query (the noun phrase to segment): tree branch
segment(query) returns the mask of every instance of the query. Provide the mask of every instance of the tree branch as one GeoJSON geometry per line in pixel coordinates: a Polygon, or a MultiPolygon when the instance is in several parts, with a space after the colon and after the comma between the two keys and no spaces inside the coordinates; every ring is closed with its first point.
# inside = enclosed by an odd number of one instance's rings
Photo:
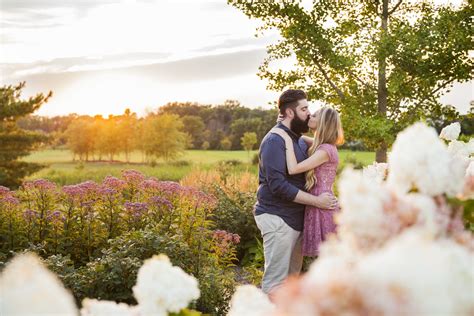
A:
{"type": "Polygon", "coordinates": [[[442,84],[437,88],[432,91],[431,94],[433,95],[439,91],[443,89],[447,86],[457,80],[455,79],[457,78],[452,78],[448,80],[442,84]]]}
{"type": "Polygon", "coordinates": [[[376,89],[375,88],[371,86],[367,83],[361,79],[354,73],[350,70],[347,71],[349,75],[353,76],[356,80],[368,88],[372,89],[376,89]]]}
{"type": "Polygon", "coordinates": [[[403,0],[399,0],[397,4],[388,12],[388,16],[389,15],[393,14],[400,5],[401,5],[402,1],[403,0]]]}
{"type": "Polygon", "coordinates": [[[457,78],[452,78],[443,83],[438,87],[433,90],[428,94],[425,95],[427,96],[423,98],[415,105],[418,106],[422,104],[422,103],[430,98],[434,98],[436,93],[443,89],[447,86],[457,80],[455,79],[457,78]]]}
{"type": "Polygon", "coordinates": [[[334,82],[330,79],[328,74],[317,60],[314,60],[314,62],[318,69],[329,84],[336,92],[341,100],[342,101],[344,101],[345,97],[344,93],[336,86],[334,82]]]}

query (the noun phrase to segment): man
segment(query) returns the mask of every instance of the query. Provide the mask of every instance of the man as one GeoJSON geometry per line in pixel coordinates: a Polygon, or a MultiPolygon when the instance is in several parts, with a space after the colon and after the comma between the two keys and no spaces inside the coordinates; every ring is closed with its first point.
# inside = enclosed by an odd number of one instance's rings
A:
{"type": "MultiPolygon", "coordinates": [[[[255,221],[262,234],[265,260],[265,269],[262,282],[262,290],[271,297],[272,293],[291,274],[297,274],[301,271],[303,259],[301,252],[301,233],[303,226],[305,204],[325,209],[333,209],[337,202],[334,196],[327,193],[317,196],[312,195],[304,191],[305,181],[305,174],[289,175],[287,171],[285,141],[278,135],[269,132],[262,141],[259,151],[259,187],[257,193],[257,202],[255,206],[255,221]]],[[[292,139],[297,161],[300,162],[308,158],[307,153],[308,147],[300,136],[309,130],[308,123],[310,115],[306,93],[301,90],[287,90],[279,96],[278,104],[281,120],[276,126],[286,131],[292,139]]]]}

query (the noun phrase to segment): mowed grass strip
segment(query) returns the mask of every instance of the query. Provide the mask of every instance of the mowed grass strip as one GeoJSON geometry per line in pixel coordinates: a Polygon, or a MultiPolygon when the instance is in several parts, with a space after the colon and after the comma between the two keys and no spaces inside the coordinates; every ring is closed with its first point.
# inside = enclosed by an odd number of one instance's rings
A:
{"type": "MultiPolygon", "coordinates": [[[[206,164],[210,164],[225,160],[238,160],[242,162],[248,162],[257,151],[255,150],[250,152],[250,155],[245,151],[237,151],[187,150],[180,156],[173,161],[188,161],[189,163],[206,164]]],[[[50,164],[63,163],[73,163],[73,155],[71,151],[63,149],[49,149],[34,152],[23,159],[24,161],[50,164]]],[[[130,163],[143,163],[143,158],[141,152],[133,152],[130,156],[130,163]]],[[[124,163],[126,159],[124,154],[114,156],[114,161],[118,161],[124,163]]],[[[156,163],[164,163],[164,159],[157,159],[156,163]]],[[[108,157],[102,157],[102,160],[108,160],[108,157]]]]}
{"type": "MultiPolygon", "coordinates": [[[[242,163],[232,168],[233,172],[247,171],[257,174],[257,166],[249,163],[257,152],[251,150],[250,154],[245,151],[221,151],[187,150],[178,158],[168,162],[158,159],[154,165],[144,163],[141,153],[137,152],[132,153],[130,157],[130,163],[125,163],[125,155],[116,155],[113,162],[103,161],[91,161],[87,162],[73,161],[73,155],[69,150],[49,149],[34,152],[30,155],[24,158],[25,161],[41,163],[48,166],[28,178],[30,179],[45,178],[55,182],[60,185],[66,185],[91,180],[99,182],[108,175],[120,176],[122,170],[135,169],[149,176],[164,180],[178,181],[195,169],[208,170],[218,168],[220,161],[238,160],[242,163]]],[[[341,163],[354,160],[364,165],[372,164],[376,155],[372,152],[356,152],[344,150],[339,150],[341,163]]]]}

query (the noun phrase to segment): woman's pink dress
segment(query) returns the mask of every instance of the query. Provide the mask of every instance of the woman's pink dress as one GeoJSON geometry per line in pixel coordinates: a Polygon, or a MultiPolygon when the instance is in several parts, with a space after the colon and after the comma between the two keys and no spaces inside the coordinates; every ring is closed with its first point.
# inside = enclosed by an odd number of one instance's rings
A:
{"type": "MultiPolygon", "coordinates": [[[[327,239],[328,234],[336,232],[336,225],[333,217],[339,210],[339,208],[330,211],[317,208],[318,207],[307,206],[305,211],[302,250],[304,256],[317,256],[319,253],[319,249],[320,243],[327,239]]],[[[325,150],[328,154],[329,160],[315,169],[315,175],[317,179],[316,185],[311,189],[310,193],[314,195],[320,195],[321,193],[328,192],[333,194],[333,190],[332,188],[335,181],[337,168],[339,162],[337,148],[335,145],[329,144],[321,144],[318,148],[318,150],[325,150]]]]}

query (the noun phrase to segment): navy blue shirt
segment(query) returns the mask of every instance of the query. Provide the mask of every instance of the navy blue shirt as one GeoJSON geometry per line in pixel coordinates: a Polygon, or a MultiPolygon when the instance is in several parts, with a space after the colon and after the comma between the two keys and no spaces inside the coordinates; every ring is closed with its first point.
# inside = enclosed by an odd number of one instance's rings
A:
{"type": "MultiPolygon", "coordinates": [[[[293,202],[299,190],[304,190],[305,182],[305,173],[290,175],[288,173],[286,159],[286,155],[285,140],[280,136],[269,132],[264,138],[261,143],[259,151],[259,186],[257,192],[257,202],[255,205],[255,216],[265,213],[273,214],[280,216],[289,226],[298,231],[303,231],[304,214],[305,206],[299,203],[293,202]]],[[[293,140],[294,150],[298,163],[308,158],[307,153],[308,148],[303,139],[281,123],[277,123],[276,127],[284,129],[290,136],[293,140]]]]}

